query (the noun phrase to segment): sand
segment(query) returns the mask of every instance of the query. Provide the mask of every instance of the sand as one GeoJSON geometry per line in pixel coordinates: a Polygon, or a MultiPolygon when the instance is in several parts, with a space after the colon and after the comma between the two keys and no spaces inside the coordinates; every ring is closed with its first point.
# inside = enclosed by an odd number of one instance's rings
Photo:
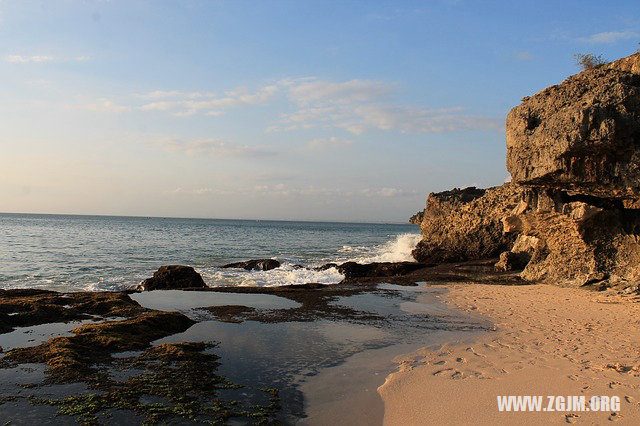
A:
{"type": "Polygon", "coordinates": [[[384,403],[384,425],[506,424],[608,424],[614,420],[618,424],[640,424],[640,297],[622,296],[607,292],[600,293],[545,285],[525,286],[501,286],[474,284],[454,284],[443,298],[451,306],[488,317],[494,321],[497,331],[484,334],[472,343],[453,342],[438,348],[426,348],[396,359],[398,368],[378,389],[384,403]],[[619,412],[608,411],[499,412],[497,402],[497,395],[543,395],[543,407],[547,407],[549,395],[584,396],[587,402],[592,395],[618,396],[621,400],[619,412]]]}

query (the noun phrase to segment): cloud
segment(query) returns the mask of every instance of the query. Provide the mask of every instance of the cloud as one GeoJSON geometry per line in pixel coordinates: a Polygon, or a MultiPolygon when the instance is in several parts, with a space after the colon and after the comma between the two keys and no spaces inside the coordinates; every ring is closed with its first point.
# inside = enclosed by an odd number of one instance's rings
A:
{"type": "Polygon", "coordinates": [[[113,113],[126,112],[131,111],[131,107],[125,105],[121,105],[116,103],[109,99],[105,98],[100,98],[95,102],[82,105],[81,108],[89,111],[100,112],[108,112],[113,113]]]}
{"type": "MultiPolygon", "coordinates": [[[[289,100],[289,107],[265,128],[266,133],[309,129],[342,130],[357,136],[371,130],[417,133],[452,132],[478,130],[502,130],[504,121],[498,118],[467,113],[462,107],[430,108],[412,105],[399,105],[390,101],[389,95],[393,93],[394,86],[381,81],[355,79],[336,82],[321,80],[313,76],[282,80],[253,89],[240,88],[217,95],[207,91],[158,90],[131,96],[139,101],[129,102],[129,107],[121,107],[119,111],[132,110],[151,112],[163,112],[178,117],[188,117],[196,115],[216,117],[233,108],[272,104],[277,96],[289,100]]],[[[329,146],[347,145],[344,140],[333,139],[316,139],[308,144],[310,149],[319,149],[329,146]]],[[[104,105],[103,110],[114,109],[116,105],[104,105]]]]}
{"type": "Polygon", "coordinates": [[[381,104],[360,104],[347,107],[336,106],[332,107],[303,109],[291,114],[285,114],[281,116],[281,126],[272,126],[267,130],[274,131],[319,128],[339,128],[355,135],[360,135],[368,130],[375,129],[385,131],[398,131],[404,133],[437,133],[476,130],[500,130],[503,126],[502,120],[492,117],[464,114],[464,109],[460,107],[429,109],[417,107],[397,106],[381,104]]]}
{"type": "Polygon", "coordinates": [[[189,189],[184,189],[180,187],[164,192],[173,195],[179,195],[186,194],[184,195],[204,196],[217,195],[215,196],[232,195],[236,193],[236,192],[232,190],[219,189],[215,188],[204,187],[189,189]]]}
{"type": "Polygon", "coordinates": [[[202,111],[207,115],[212,116],[219,115],[222,113],[221,109],[230,108],[246,105],[258,105],[266,102],[276,95],[279,89],[278,85],[267,85],[259,88],[254,93],[245,88],[236,89],[232,91],[226,92],[224,96],[217,96],[208,92],[156,91],[141,95],[135,95],[137,97],[154,101],[142,105],[138,107],[141,111],[170,111],[177,116],[187,116],[196,114],[202,111]],[[158,100],[167,98],[171,100],[158,100]]]}
{"type": "Polygon", "coordinates": [[[381,81],[367,80],[360,80],[356,79],[343,82],[331,82],[318,80],[308,77],[306,78],[291,80],[284,80],[279,83],[288,87],[288,95],[291,100],[298,105],[305,106],[313,103],[344,104],[348,104],[366,101],[390,94],[394,88],[390,85],[381,81]]]}
{"type": "Polygon", "coordinates": [[[624,40],[640,37],[640,36],[637,32],[629,31],[614,31],[610,32],[603,32],[597,33],[587,37],[579,38],[578,40],[583,42],[601,44],[610,44],[615,43],[619,41],[624,40]]]}
{"type": "Polygon", "coordinates": [[[319,138],[309,141],[308,145],[309,149],[314,150],[321,150],[327,148],[337,148],[346,146],[354,144],[354,141],[351,140],[339,139],[335,137],[331,137],[329,138],[319,138]]]}
{"type": "Polygon", "coordinates": [[[401,106],[387,102],[386,98],[392,92],[393,86],[382,82],[370,80],[351,80],[344,82],[328,82],[310,78],[292,80],[283,80],[280,84],[286,87],[289,99],[300,108],[290,113],[281,114],[279,122],[266,128],[267,132],[296,130],[317,128],[330,129],[342,129],[354,135],[360,135],[371,129],[387,131],[394,131],[418,133],[465,131],[472,130],[499,130],[503,127],[502,120],[493,117],[465,114],[462,107],[437,108],[433,109],[415,106],[401,106]]]}
{"type": "Polygon", "coordinates": [[[44,55],[35,55],[31,56],[19,55],[9,55],[5,57],[6,62],[11,63],[17,64],[34,63],[41,63],[50,62],[54,60],[54,56],[44,55]]]}
{"type": "Polygon", "coordinates": [[[38,63],[61,62],[85,62],[90,60],[92,58],[90,56],[84,55],[67,58],[63,58],[57,57],[50,55],[9,55],[5,57],[5,61],[9,63],[17,64],[38,63]]]}
{"type": "Polygon", "coordinates": [[[261,147],[231,144],[220,140],[206,140],[208,139],[199,140],[165,139],[154,142],[153,144],[168,152],[179,153],[192,157],[197,156],[206,156],[214,158],[231,157],[229,156],[240,157],[255,157],[270,156],[275,154],[275,152],[261,147]]]}
{"type": "Polygon", "coordinates": [[[364,195],[368,197],[376,197],[393,198],[415,196],[418,192],[415,190],[405,190],[394,188],[385,187],[378,189],[364,189],[360,192],[364,195]]]}

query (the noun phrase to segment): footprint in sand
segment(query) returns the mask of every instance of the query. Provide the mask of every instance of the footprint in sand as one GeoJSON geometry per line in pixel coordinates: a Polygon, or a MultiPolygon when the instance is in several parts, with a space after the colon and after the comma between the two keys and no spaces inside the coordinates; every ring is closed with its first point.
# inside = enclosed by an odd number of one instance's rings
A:
{"type": "Polygon", "coordinates": [[[620,414],[616,412],[612,412],[608,418],[609,421],[617,421],[622,419],[620,418],[622,418],[620,414]]]}
{"type": "Polygon", "coordinates": [[[625,398],[626,402],[632,404],[636,402],[636,399],[632,396],[627,395],[626,397],[625,395],[625,398]]]}
{"type": "Polygon", "coordinates": [[[454,371],[453,369],[449,368],[441,370],[440,370],[434,373],[433,372],[433,376],[440,376],[451,372],[454,371]]]}
{"type": "Polygon", "coordinates": [[[442,365],[446,364],[446,361],[444,360],[440,360],[442,361],[435,362],[434,365],[442,365]]]}
{"type": "Polygon", "coordinates": [[[564,416],[567,423],[576,423],[579,416],[575,414],[571,413],[564,416]]]}
{"type": "Polygon", "coordinates": [[[460,363],[466,363],[467,361],[466,359],[462,357],[458,357],[457,359],[456,357],[456,361],[460,363]]]}
{"type": "Polygon", "coordinates": [[[456,371],[455,373],[451,375],[451,379],[464,379],[464,373],[459,371],[456,371]]]}

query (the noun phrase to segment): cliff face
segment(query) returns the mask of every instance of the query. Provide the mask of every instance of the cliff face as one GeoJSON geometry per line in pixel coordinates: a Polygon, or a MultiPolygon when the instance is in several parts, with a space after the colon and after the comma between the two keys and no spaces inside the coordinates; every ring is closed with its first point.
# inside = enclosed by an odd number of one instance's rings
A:
{"type": "Polygon", "coordinates": [[[413,255],[421,261],[474,259],[496,255],[500,248],[506,248],[500,256],[499,270],[523,269],[521,276],[527,280],[574,286],[601,281],[620,282],[640,280],[640,53],[584,72],[526,98],[507,115],[507,165],[513,183],[489,190],[470,201],[454,200],[440,194],[430,194],[422,224],[423,238],[413,255]],[[495,229],[500,223],[500,235],[495,229]]]}
{"type": "Polygon", "coordinates": [[[640,75],[612,68],[598,67],[568,78],[563,84],[550,87],[529,98],[510,112],[507,117],[507,167],[514,181],[522,185],[555,189],[572,193],[610,199],[636,198],[640,191],[640,75]]]}
{"type": "Polygon", "coordinates": [[[640,200],[640,73],[640,53],[609,64],[585,71],[524,100],[507,115],[507,166],[514,182],[525,188],[521,203],[504,221],[506,233],[518,235],[512,253],[527,253],[531,258],[521,275],[524,279],[574,285],[603,280],[615,281],[636,280],[640,278],[640,212],[637,208],[640,200]]]}
{"type": "Polygon", "coordinates": [[[412,253],[415,259],[421,262],[450,262],[493,257],[510,248],[515,236],[502,233],[503,227],[500,219],[508,214],[518,204],[520,197],[520,190],[516,186],[507,184],[500,187],[485,189],[469,188],[429,194],[421,225],[422,239],[412,253]]]}

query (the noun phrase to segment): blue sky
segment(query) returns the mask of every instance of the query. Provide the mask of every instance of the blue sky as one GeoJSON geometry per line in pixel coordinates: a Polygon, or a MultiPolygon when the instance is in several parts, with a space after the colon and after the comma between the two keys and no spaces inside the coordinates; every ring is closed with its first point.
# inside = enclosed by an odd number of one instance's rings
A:
{"type": "Polygon", "coordinates": [[[589,51],[612,60],[635,52],[640,41],[640,9],[635,1],[294,1],[176,1],[0,0],[0,115],[0,211],[160,216],[402,222],[422,207],[428,193],[461,186],[496,186],[506,180],[504,122],[507,112],[524,98],[577,72],[572,54],[589,51]]]}

